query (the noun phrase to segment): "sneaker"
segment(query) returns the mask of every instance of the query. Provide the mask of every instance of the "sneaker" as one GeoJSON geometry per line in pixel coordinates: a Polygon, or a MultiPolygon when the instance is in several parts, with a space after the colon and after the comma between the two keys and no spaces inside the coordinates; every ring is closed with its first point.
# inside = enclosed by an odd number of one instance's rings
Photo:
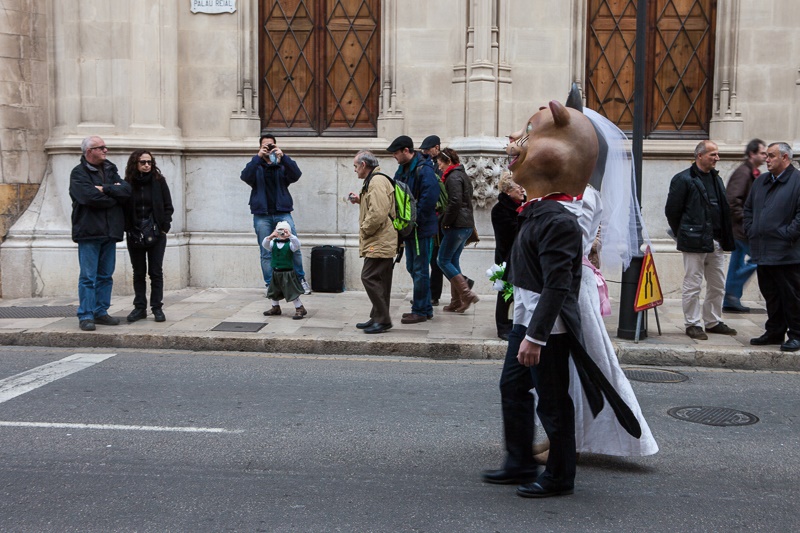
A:
{"type": "Polygon", "coordinates": [[[95,317],[94,322],[96,324],[114,326],[121,324],[119,318],[113,317],[108,314],[103,315],[95,317]]]}
{"type": "Polygon", "coordinates": [[[276,316],[281,315],[281,310],[280,306],[273,306],[268,310],[263,312],[264,317],[265,316],[276,316]]]}
{"type": "Polygon", "coordinates": [[[303,319],[307,314],[307,312],[303,305],[295,309],[295,314],[292,318],[295,320],[303,319]]]}
{"type": "Polygon", "coordinates": [[[310,286],[305,279],[300,279],[300,283],[305,295],[309,295],[313,292],[312,291],[310,286]]]}
{"type": "Polygon", "coordinates": [[[722,334],[734,336],[738,333],[735,329],[731,328],[722,322],[720,322],[712,328],[705,328],[706,333],[722,334]]]}
{"type": "Polygon", "coordinates": [[[686,335],[693,339],[700,340],[707,340],[708,336],[704,333],[702,328],[698,326],[690,326],[686,328],[686,335]]]}
{"type": "Polygon", "coordinates": [[[86,320],[80,320],[79,322],[79,326],[81,330],[86,331],[95,331],[96,329],[95,323],[93,320],[89,319],[84,319],[86,320]]]}

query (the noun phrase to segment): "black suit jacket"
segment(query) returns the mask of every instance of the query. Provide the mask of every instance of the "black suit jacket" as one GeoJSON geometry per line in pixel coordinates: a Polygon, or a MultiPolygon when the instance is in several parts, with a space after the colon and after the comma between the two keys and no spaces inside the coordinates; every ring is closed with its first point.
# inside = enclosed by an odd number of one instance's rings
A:
{"type": "Polygon", "coordinates": [[[508,271],[508,279],[515,286],[541,294],[540,298],[525,334],[538,341],[547,341],[557,317],[561,316],[567,329],[570,352],[574,362],[589,405],[595,417],[602,410],[605,396],[623,428],[636,438],[641,437],[641,428],[635,416],[588,354],[583,344],[580,311],[578,304],[581,278],[582,253],[582,235],[576,217],[557,201],[546,200],[528,204],[520,215],[519,232],[512,248],[508,271]]]}

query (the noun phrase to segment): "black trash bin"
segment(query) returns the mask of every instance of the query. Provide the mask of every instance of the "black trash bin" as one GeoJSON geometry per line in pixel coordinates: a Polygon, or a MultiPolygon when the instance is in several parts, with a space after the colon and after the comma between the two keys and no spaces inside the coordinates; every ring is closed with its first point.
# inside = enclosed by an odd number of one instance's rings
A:
{"type": "Polygon", "coordinates": [[[344,292],[344,248],[328,245],[313,247],[311,251],[311,285],[314,292],[344,292]]]}

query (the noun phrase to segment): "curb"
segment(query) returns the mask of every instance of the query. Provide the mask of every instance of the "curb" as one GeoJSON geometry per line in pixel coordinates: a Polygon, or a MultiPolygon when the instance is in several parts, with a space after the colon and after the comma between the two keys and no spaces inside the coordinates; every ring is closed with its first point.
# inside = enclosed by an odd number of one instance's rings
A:
{"type": "MultiPolygon", "coordinates": [[[[113,348],[167,350],[248,352],[329,355],[399,356],[446,360],[504,360],[507,344],[500,340],[405,340],[373,338],[363,341],[301,337],[267,337],[257,334],[222,335],[218,333],[200,332],[189,334],[154,334],[148,333],[122,334],[98,332],[49,332],[23,330],[0,332],[0,345],[17,346],[47,346],[67,348],[113,348]]],[[[620,363],[627,365],[699,367],[747,370],[786,371],[800,371],[800,353],[781,352],[778,348],[762,349],[697,348],[686,346],[645,345],[629,343],[614,343],[620,363]]]]}

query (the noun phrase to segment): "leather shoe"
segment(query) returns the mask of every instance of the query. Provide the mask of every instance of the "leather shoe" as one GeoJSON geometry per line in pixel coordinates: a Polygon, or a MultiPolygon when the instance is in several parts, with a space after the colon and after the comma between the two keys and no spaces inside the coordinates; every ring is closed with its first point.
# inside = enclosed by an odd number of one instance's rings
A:
{"type": "Polygon", "coordinates": [[[780,346],[781,351],[790,352],[794,352],[800,350],[800,339],[790,339],[784,343],[780,346]]]}
{"type": "MultiPolygon", "coordinates": [[[[415,313],[403,313],[401,316],[401,318],[405,318],[417,316],[420,316],[415,313]]],[[[427,320],[431,320],[433,319],[433,315],[428,315],[427,318],[427,320]]]]}
{"type": "Polygon", "coordinates": [[[162,309],[158,308],[160,309],[152,309],[152,313],[156,322],[164,322],[166,319],[165,315],[162,309]]]}
{"type": "Polygon", "coordinates": [[[358,329],[364,329],[368,328],[374,324],[374,321],[371,317],[369,320],[365,322],[357,323],[355,327],[358,329]]]}
{"type": "Polygon", "coordinates": [[[103,315],[95,317],[94,322],[96,324],[106,325],[111,326],[115,326],[120,324],[119,318],[113,317],[108,314],[103,315]]]}
{"type": "Polygon", "coordinates": [[[750,344],[755,346],[772,345],[782,345],[784,342],[784,334],[770,333],[768,332],[758,337],[750,339],[750,344]]]}
{"type": "Polygon", "coordinates": [[[484,470],[481,474],[482,481],[494,484],[516,484],[525,483],[537,478],[539,472],[536,470],[517,472],[510,471],[503,469],[497,469],[495,470],[484,470]]]}
{"type": "Polygon", "coordinates": [[[89,319],[84,319],[86,320],[80,320],[79,322],[79,326],[81,330],[86,331],[95,331],[96,327],[94,321],[89,319]]]}
{"type": "Polygon", "coordinates": [[[131,323],[146,318],[147,314],[145,309],[135,308],[126,318],[127,322],[131,323]]]}
{"type": "Polygon", "coordinates": [[[404,316],[400,319],[402,324],[413,324],[425,322],[429,319],[427,316],[410,313],[408,316],[404,316]]]}
{"type": "Polygon", "coordinates": [[[574,490],[573,488],[557,488],[547,489],[545,488],[537,482],[532,482],[534,483],[524,484],[519,486],[516,492],[518,496],[529,498],[543,498],[556,496],[569,495],[573,494],[574,490]]]}
{"type": "Polygon", "coordinates": [[[705,333],[723,334],[732,336],[737,335],[737,331],[735,329],[731,328],[722,322],[720,322],[712,328],[705,327],[705,333]]]}
{"type": "Polygon", "coordinates": [[[382,333],[392,328],[392,324],[390,323],[386,324],[374,323],[372,325],[364,329],[364,333],[369,334],[375,334],[382,333]]]}
{"type": "Polygon", "coordinates": [[[745,314],[751,312],[751,308],[738,304],[733,304],[729,305],[723,305],[722,310],[727,313],[745,314]]]}

